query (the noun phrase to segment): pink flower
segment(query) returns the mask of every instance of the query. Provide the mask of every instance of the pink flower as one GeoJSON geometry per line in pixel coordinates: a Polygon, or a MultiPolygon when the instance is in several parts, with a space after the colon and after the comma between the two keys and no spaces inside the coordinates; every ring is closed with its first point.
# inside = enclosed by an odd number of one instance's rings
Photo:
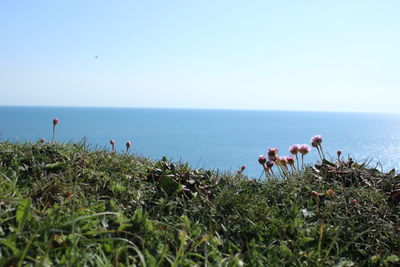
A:
{"type": "Polygon", "coordinates": [[[278,153],[278,149],[276,148],[269,148],[267,153],[270,158],[272,157],[276,157],[278,153]]]}
{"type": "Polygon", "coordinates": [[[53,121],[53,132],[52,139],[52,143],[54,142],[55,134],[56,125],[59,123],[59,119],[58,118],[54,118],[53,121]]]}
{"type": "Polygon", "coordinates": [[[237,170],[237,173],[240,174],[246,169],[246,165],[242,165],[240,169],[241,170],[237,170]]]}
{"type": "Polygon", "coordinates": [[[312,137],[310,141],[313,147],[317,147],[321,145],[322,141],[322,136],[320,135],[316,135],[312,137]]]}
{"type": "Polygon", "coordinates": [[[259,155],[258,162],[262,165],[264,165],[266,163],[266,159],[264,155],[259,155]]]}
{"type": "Polygon", "coordinates": [[[275,163],[272,161],[268,161],[267,164],[267,166],[270,170],[274,165],[275,163]]]}
{"type": "Polygon", "coordinates": [[[311,151],[311,148],[306,144],[302,144],[304,145],[300,145],[299,150],[299,151],[302,155],[306,155],[307,153],[311,151]]]}
{"type": "Polygon", "coordinates": [[[127,141],[129,142],[126,142],[126,152],[127,154],[129,150],[132,145],[131,141],[127,141]]]}
{"type": "Polygon", "coordinates": [[[280,156],[282,157],[278,157],[278,163],[283,166],[286,166],[288,162],[287,161],[287,157],[285,156],[280,156]]]}
{"type": "Polygon", "coordinates": [[[130,142],[129,140],[126,144],[127,151],[132,145],[131,140],[130,142]]]}
{"type": "Polygon", "coordinates": [[[289,165],[293,166],[295,161],[294,160],[293,156],[290,156],[286,157],[286,160],[289,165]]]}
{"type": "Polygon", "coordinates": [[[294,145],[293,145],[289,148],[289,152],[294,155],[298,153],[299,151],[299,149],[300,145],[296,144],[294,145]]]}
{"type": "Polygon", "coordinates": [[[312,191],[311,194],[312,197],[318,197],[319,195],[319,193],[315,191],[312,191]]]}
{"type": "Polygon", "coordinates": [[[269,156],[268,158],[270,161],[274,161],[275,162],[279,160],[279,158],[275,156],[271,156],[273,157],[269,156]]]}
{"type": "Polygon", "coordinates": [[[111,139],[110,138],[110,143],[112,147],[112,152],[115,152],[115,140],[111,139]]]}

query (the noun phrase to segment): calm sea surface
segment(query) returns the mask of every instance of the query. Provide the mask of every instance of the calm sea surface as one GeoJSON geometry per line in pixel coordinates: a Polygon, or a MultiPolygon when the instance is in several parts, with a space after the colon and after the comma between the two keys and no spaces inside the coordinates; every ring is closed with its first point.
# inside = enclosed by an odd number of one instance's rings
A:
{"type": "MultiPolygon", "coordinates": [[[[57,117],[61,120],[57,128],[56,141],[81,141],[84,136],[93,147],[109,147],[109,138],[115,139],[118,150],[123,151],[127,140],[131,140],[133,145],[133,153],[159,160],[164,155],[176,161],[188,161],[193,168],[210,168],[235,171],[243,164],[248,165],[245,173],[251,177],[260,177],[261,169],[257,161],[258,155],[265,153],[268,147],[278,147],[281,156],[288,154],[288,147],[293,144],[301,143],[309,143],[310,137],[320,133],[324,138],[323,145],[326,152],[335,158],[337,149],[359,161],[373,158],[373,163],[380,162],[384,170],[400,167],[400,115],[341,113],[263,111],[205,110],[168,109],[81,108],[30,107],[0,107],[0,141],[36,141],[40,138],[51,139],[53,118],[57,117]]],[[[318,154],[313,149],[307,157],[308,162],[316,161],[318,154]]]]}

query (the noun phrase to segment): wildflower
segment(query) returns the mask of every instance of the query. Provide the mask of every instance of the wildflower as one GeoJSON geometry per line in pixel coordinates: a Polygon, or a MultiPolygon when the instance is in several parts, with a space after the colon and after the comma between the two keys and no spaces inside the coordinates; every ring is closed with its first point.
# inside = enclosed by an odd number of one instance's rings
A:
{"type": "Polygon", "coordinates": [[[53,129],[52,142],[54,142],[55,134],[55,129],[59,122],[59,119],[58,118],[54,118],[53,121],[53,129]]]}
{"type": "Polygon", "coordinates": [[[307,154],[311,151],[311,148],[306,144],[302,144],[304,145],[300,145],[299,150],[299,151],[303,156],[307,154]]]}
{"type": "Polygon", "coordinates": [[[264,155],[259,155],[258,162],[262,165],[264,165],[266,163],[266,159],[264,155]]]}
{"type": "Polygon", "coordinates": [[[298,154],[300,149],[300,145],[299,144],[295,144],[293,145],[289,148],[289,152],[293,155],[295,155],[297,164],[297,169],[300,169],[299,166],[298,154]]]}
{"type": "Polygon", "coordinates": [[[352,199],[351,202],[353,204],[355,204],[359,201],[356,199],[352,199]]]}
{"type": "Polygon", "coordinates": [[[275,165],[274,161],[268,161],[267,163],[267,167],[270,169],[275,165]]]}
{"type": "Polygon", "coordinates": [[[37,141],[40,143],[44,143],[45,141],[45,139],[43,138],[41,138],[37,141]]]}
{"type": "Polygon", "coordinates": [[[311,194],[311,195],[315,200],[316,202],[317,212],[319,212],[320,200],[320,196],[322,196],[322,194],[321,194],[316,191],[312,191],[311,194]]]}
{"type": "Polygon", "coordinates": [[[309,151],[310,153],[311,148],[306,144],[302,144],[304,145],[300,145],[299,150],[300,154],[301,152],[302,158],[302,167],[304,170],[304,155],[308,154],[309,151]]]}
{"type": "Polygon", "coordinates": [[[318,153],[322,161],[325,158],[322,147],[322,136],[320,135],[316,135],[312,137],[310,141],[312,146],[316,148],[317,148],[318,153]]]}
{"type": "Polygon", "coordinates": [[[237,173],[240,174],[246,169],[246,165],[242,165],[240,169],[241,170],[237,170],[237,173]]]}
{"type": "Polygon", "coordinates": [[[269,160],[266,164],[266,166],[268,169],[272,174],[273,176],[274,174],[274,173],[272,169],[275,164],[275,162],[270,160],[270,162],[269,160]]]}
{"type": "Polygon", "coordinates": [[[273,161],[277,160],[278,154],[278,149],[276,148],[269,148],[267,154],[269,158],[269,160],[273,160],[273,161]]]}
{"type": "Polygon", "coordinates": [[[289,166],[294,166],[294,163],[295,161],[293,156],[287,156],[286,158],[287,164],[291,165],[289,166]]]}
{"type": "Polygon", "coordinates": [[[127,154],[129,150],[132,145],[131,141],[128,141],[126,144],[126,152],[127,154]]]}
{"type": "Polygon", "coordinates": [[[285,156],[280,156],[282,157],[278,157],[278,165],[286,166],[288,164],[287,159],[287,157],[285,156]]]}
{"type": "Polygon", "coordinates": [[[289,152],[294,155],[298,154],[299,152],[300,145],[296,144],[294,145],[293,145],[289,148],[289,152]]]}
{"type": "Polygon", "coordinates": [[[310,143],[311,141],[312,146],[317,148],[317,147],[321,145],[322,141],[322,136],[320,135],[316,135],[312,137],[310,143]]]}
{"type": "Polygon", "coordinates": [[[332,196],[334,192],[334,190],[332,188],[328,190],[327,193],[329,196],[332,196]]]}
{"type": "Polygon", "coordinates": [[[295,163],[294,157],[292,156],[287,156],[285,157],[286,159],[286,164],[290,166],[292,170],[292,172],[296,169],[294,165],[295,163]]]}
{"type": "Polygon", "coordinates": [[[111,139],[110,138],[110,143],[112,147],[112,152],[115,152],[115,140],[111,139]]]}

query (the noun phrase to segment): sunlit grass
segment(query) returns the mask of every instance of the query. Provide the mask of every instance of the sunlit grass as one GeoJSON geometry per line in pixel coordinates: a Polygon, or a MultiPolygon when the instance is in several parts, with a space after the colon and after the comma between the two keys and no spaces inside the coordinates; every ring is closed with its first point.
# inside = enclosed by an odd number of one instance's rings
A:
{"type": "Polygon", "coordinates": [[[23,266],[29,264],[40,266],[88,265],[103,266],[170,266],[217,265],[235,266],[244,264],[252,266],[281,266],[290,265],[329,266],[337,264],[376,265],[399,265],[400,237],[400,179],[396,172],[386,173],[349,161],[324,162],[315,166],[306,166],[304,170],[291,172],[284,179],[254,180],[244,176],[245,171],[221,174],[211,170],[195,170],[183,163],[173,163],[165,159],[155,161],[133,155],[113,153],[108,149],[88,150],[85,144],[31,143],[18,144],[3,142],[0,146],[0,266],[23,266]]]}

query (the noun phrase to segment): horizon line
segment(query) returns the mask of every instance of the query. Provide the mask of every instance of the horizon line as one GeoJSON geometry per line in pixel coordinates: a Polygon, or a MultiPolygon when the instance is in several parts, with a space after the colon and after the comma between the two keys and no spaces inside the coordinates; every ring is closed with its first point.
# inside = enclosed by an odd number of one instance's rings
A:
{"type": "Polygon", "coordinates": [[[0,105],[0,108],[4,107],[27,108],[87,108],[110,109],[152,109],[157,110],[155,109],[180,110],[195,110],[226,111],[255,111],[278,112],[293,112],[316,113],[340,113],[363,114],[371,114],[394,115],[400,115],[400,112],[396,113],[397,112],[382,112],[360,111],[348,111],[326,110],[299,110],[267,109],[262,109],[234,108],[215,108],[183,107],[146,107],[134,106],[136,107],[128,106],[80,106],[58,105],[60,106],[54,105],[0,105]]]}

